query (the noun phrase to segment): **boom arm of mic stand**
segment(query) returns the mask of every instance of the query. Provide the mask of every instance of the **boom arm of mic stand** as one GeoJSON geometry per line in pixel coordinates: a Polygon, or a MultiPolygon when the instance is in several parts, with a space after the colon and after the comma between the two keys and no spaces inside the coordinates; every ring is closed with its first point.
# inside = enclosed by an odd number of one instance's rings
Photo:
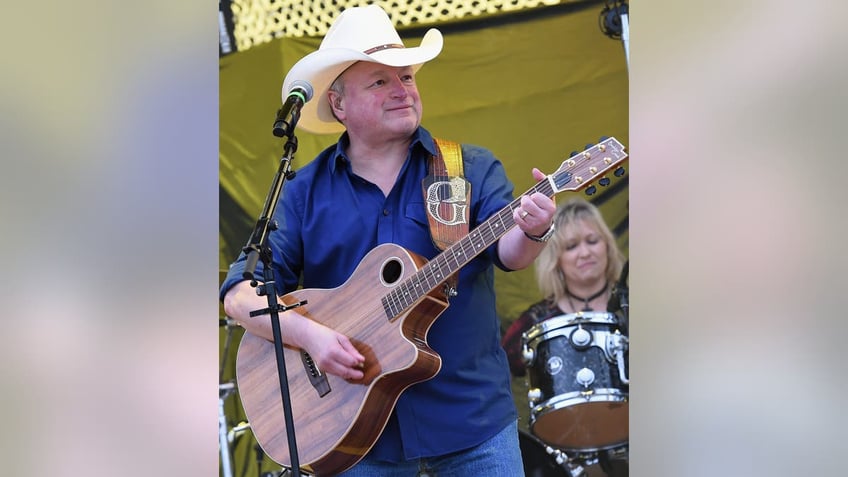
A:
{"type": "Polygon", "coordinates": [[[285,180],[295,176],[290,167],[292,157],[297,148],[296,136],[291,132],[284,146],[284,154],[265,203],[263,211],[250,240],[243,250],[248,255],[243,277],[251,280],[251,285],[257,288],[257,294],[267,296],[268,308],[251,312],[251,316],[268,313],[270,314],[283,409],[292,469],[292,474],[296,477],[300,477],[299,461],[286,370],[282,336],[278,313],[306,303],[302,302],[288,306],[283,306],[278,303],[271,250],[267,243],[269,230],[274,230],[278,227],[273,217],[285,180]],[[254,276],[257,263],[260,258],[263,263],[264,284],[259,287],[254,276]]]}

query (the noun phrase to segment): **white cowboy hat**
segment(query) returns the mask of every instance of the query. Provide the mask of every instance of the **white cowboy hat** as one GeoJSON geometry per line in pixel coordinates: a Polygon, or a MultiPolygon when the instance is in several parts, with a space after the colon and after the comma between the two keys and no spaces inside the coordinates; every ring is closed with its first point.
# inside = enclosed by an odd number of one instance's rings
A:
{"type": "Polygon", "coordinates": [[[310,53],[297,62],[287,74],[282,87],[282,100],[285,101],[294,83],[305,81],[312,86],[315,96],[302,107],[297,126],[309,132],[324,134],[343,132],[345,127],[332,115],[326,92],[332,83],[344,70],[357,61],[374,62],[396,67],[412,66],[415,72],[426,62],[436,57],[441,51],[443,44],[442,34],[437,29],[428,29],[418,47],[406,48],[388,15],[382,8],[374,4],[364,7],[352,7],[343,11],[329,29],[317,51],[310,53]]]}

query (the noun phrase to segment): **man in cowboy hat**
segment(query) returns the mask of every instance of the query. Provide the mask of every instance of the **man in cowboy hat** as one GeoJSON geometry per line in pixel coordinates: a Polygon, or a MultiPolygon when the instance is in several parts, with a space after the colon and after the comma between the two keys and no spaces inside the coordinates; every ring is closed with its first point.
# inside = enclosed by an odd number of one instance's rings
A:
{"type": "MultiPolygon", "coordinates": [[[[295,82],[310,84],[315,96],[303,106],[297,126],[312,133],[341,133],[339,140],[299,171],[296,179],[286,184],[277,213],[279,228],[269,234],[277,281],[286,294],[301,287],[331,289],[344,285],[368,252],[380,244],[393,243],[431,260],[441,252],[432,239],[426,199],[422,193],[422,181],[428,176],[431,158],[438,154],[434,139],[421,125],[422,105],[414,77],[419,68],[442,51],[442,33],[430,28],[418,47],[405,47],[387,14],[377,6],[347,8],[330,28],[318,50],[302,58],[288,73],[283,84],[284,97],[295,82]]],[[[429,345],[442,357],[441,368],[433,378],[410,386],[401,393],[381,434],[365,457],[342,475],[349,476],[413,475],[508,476],[523,475],[515,407],[511,395],[508,363],[500,343],[493,285],[494,266],[511,271],[529,266],[540,252],[551,229],[555,203],[542,193],[521,196],[520,205],[511,214],[516,226],[462,267],[450,305],[433,323],[427,335],[429,345]]],[[[296,308],[280,314],[284,341],[309,353],[321,371],[351,381],[363,379],[365,358],[348,336],[304,316],[296,308]]],[[[470,185],[468,225],[473,228],[512,204],[514,190],[500,162],[487,149],[462,144],[463,174],[470,185]]],[[[235,261],[220,291],[226,313],[255,335],[274,340],[268,316],[249,318],[249,312],[268,306],[242,277],[244,253],[235,261]]],[[[546,177],[535,168],[531,171],[536,181],[546,177]]]]}

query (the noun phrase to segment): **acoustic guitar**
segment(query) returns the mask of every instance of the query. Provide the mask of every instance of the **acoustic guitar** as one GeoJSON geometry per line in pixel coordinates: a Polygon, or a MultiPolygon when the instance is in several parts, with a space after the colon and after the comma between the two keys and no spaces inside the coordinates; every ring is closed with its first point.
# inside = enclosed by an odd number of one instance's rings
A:
{"type": "MultiPolygon", "coordinates": [[[[427,343],[427,332],[449,303],[440,284],[514,227],[513,212],[521,203],[516,199],[430,261],[395,244],[380,244],[366,255],[345,283],[335,289],[300,289],[280,297],[285,306],[306,301],[296,311],[346,335],[365,358],[363,380],[351,381],[321,372],[305,351],[286,345],[284,351],[299,462],[304,472],[320,475],[333,475],[352,467],[371,449],[382,432],[401,393],[411,385],[433,378],[441,369],[441,358],[427,343]]],[[[237,382],[242,403],[253,433],[267,455],[282,466],[291,466],[274,346],[272,342],[245,332],[238,350],[236,364],[237,382]]],[[[627,157],[623,145],[613,138],[608,138],[564,161],[559,168],[525,193],[541,192],[550,197],[562,191],[575,191],[594,186],[592,182],[598,178],[601,185],[608,185],[611,179],[602,176],[612,169],[616,177],[625,174],[621,164],[627,157]]]]}

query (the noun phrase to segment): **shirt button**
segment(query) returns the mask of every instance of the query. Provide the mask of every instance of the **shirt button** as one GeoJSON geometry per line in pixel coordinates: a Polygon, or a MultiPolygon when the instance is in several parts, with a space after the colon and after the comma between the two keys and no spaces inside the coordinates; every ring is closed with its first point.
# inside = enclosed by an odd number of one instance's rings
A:
{"type": "Polygon", "coordinates": [[[384,209],[383,211],[383,215],[386,216],[387,216],[391,213],[390,212],[388,209],[384,209]]]}

